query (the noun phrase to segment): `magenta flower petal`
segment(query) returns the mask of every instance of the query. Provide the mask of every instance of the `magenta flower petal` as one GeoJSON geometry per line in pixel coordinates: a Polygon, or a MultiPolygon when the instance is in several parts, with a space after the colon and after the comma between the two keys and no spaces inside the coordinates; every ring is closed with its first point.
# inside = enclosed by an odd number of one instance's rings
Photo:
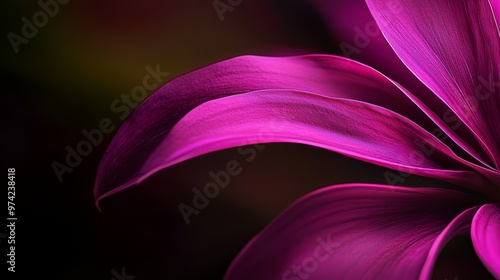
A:
{"type": "Polygon", "coordinates": [[[214,100],[203,104],[194,109],[178,122],[144,165],[143,170],[145,174],[206,153],[250,144],[276,142],[286,142],[306,144],[326,149],[382,166],[408,171],[412,173],[437,178],[467,187],[476,186],[485,186],[485,181],[468,167],[464,161],[454,155],[450,150],[431,134],[399,115],[380,107],[354,100],[325,97],[307,93],[285,90],[263,90],[214,100]],[[423,143],[428,148],[434,151],[427,156],[422,152],[422,147],[417,143],[423,143]]]}
{"type": "Polygon", "coordinates": [[[434,260],[431,250],[438,251],[447,240],[456,234],[462,234],[462,224],[471,218],[469,209],[457,219],[453,219],[471,206],[469,195],[459,192],[445,189],[392,187],[380,185],[350,184],[324,188],[308,195],[297,201],[248,243],[232,263],[226,274],[225,279],[347,279],[417,279],[429,257],[434,260]]]}
{"type": "Polygon", "coordinates": [[[323,95],[357,99],[383,106],[407,116],[415,121],[425,120],[419,124],[431,128],[431,122],[424,123],[426,118],[410,100],[383,75],[363,65],[343,58],[327,55],[309,55],[305,56],[276,58],[249,56],[239,57],[211,65],[177,78],[162,87],[139,106],[119,130],[105,154],[99,168],[96,182],[95,197],[102,195],[137,177],[140,167],[178,120],[195,107],[209,100],[246,92],[265,89],[292,89],[316,93],[323,95]]]}
{"type": "MultiPolygon", "coordinates": [[[[484,192],[488,192],[486,179],[467,166],[468,163],[455,156],[450,149],[432,135],[402,116],[383,108],[359,101],[327,97],[308,93],[285,90],[262,90],[208,101],[194,109],[177,123],[140,168],[139,175],[130,184],[114,189],[113,192],[140,182],[156,171],[197,156],[216,151],[255,143],[285,142],[305,144],[326,149],[382,166],[406,171],[416,174],[440,179],[484,192]],[[428,149],[433,152],[424,153],[428,149]]],[[[138,168],[136,161],[131,159],[130,163],[138,168]]]]}
{"type": "MultiPolygon", "coordinates": [[[[342,55],[373,67],[402,84],[412,92],[417,92],[422,90],[422,86],[420,82],[408,69],[394,52],[383,36],[375,22],[364,0],[310,0],[317,8],[318,12],[322,14],[334,38],[338,38],[340,42],[339,47],[342,55]]],[[[394,9],[399,9],[402,7],[394,5],[394,9]]]]}
{"type": "Polygon", "coordinates": [[[488,155],[493,167],[500,168],[500,122],[490,121],[500,119],[500,102],[499,69],[500,45],[499,34],[490,4],[487,0],[475,1],[435,1],[431,0],[417,1],[393,0],[395,1],[367,0],[368,5],[381,30],[397,54],[413,73],[449,106],[473,132],[488,155]],[[404,7],[396,13],[390,9],[393,2],[404,7]]]}
{"type": "MultiPolygon", "coordinates": [[[[310,0],[324,16],[324,20],[328,23],[333,35],[341,41],[340,46],[342,54],[355,60],[371,66],[380,71],[403,86],[408,90],[407,95],[450,137],[442,141],[454,149],[455,143],[468,154],[486,166],[491,165],[483,160],[489,158],[469,128],[462,124],[454,112],[428,88],[404,65],[383,36],[375,22],[364,0],[351,0],[347,1],[331,0],[310,0]]],[[[389,1],[389,7],[392,12],[397,13],[404,7],[397,2],[389,1]]]]}
{"type": "Polygon", "coordinates": [[[497,23],[498,25],[500,22],[500,1],[498,0],[490,0],[491,6],[492,4],[493,11],[494,11],[497,23]]]}
{"type": "Polygon", "coordinates": [[[488,204],[481,207],[476,214],[473,220],[471,232],[472,241],[477,254],[485,266],[490,272],[494,276],[498,279],[500,279],[500,204],[488,204]]]}
{"type": "MultiPolygon", "coordinates": [[[[401,60],[391,71],[401,84],[408,85],[412,92],[372,68],[345,58],[325,55],[312,55],[276,58],[248,56],[227,60],[184,75],[166,84],[138,107],[117,133],[99,166],[95,187],[96,202],[123,189],[140,183],[157,171],[204,154],[251,144],[286,142],[309,145],[396,170],[449,182],[468,190],[464,192],[448,189],[395,187],[362,183],[327,187],[304,197],[290,207],[251,241],[233,261],[226,274],[227,279],[431,279],[440,252],[451,240],[470,231],[474,248],[485,267],[500,280],[500,204],[482,204],[500,200],[500,34],[495,21],[499,14],[499,1],[367,0],[368,8],[388,41],[374,40],[374,45],[393,48],[391,54],[401,60]],[[411,78],[396,69],[404,65],[411,78]]],[[[334,2],[315,0],[326,7],[334,2]]]]}
{"type": "MultiPolygon", "coordinates": [[[[288,104],[302,113],[288,121],[319,131],[317,135],[323,135],[323,140],[314,140],[310,134],[307,138],[295,136],[293,142],[290,135],[272,139],[268,142],[290,142],[313,143],[317,146],[354,155],[362,159],[393,167],[409,166],[408,172],[421,168],[416,174],[429,175],[473,187],[481,184],[484,180],[464,166],[456,156],[432,135],[401,116],[404,116],[428,130],[435,128],[431,120],[405,95],[401,89],[383,75],[364,65],[339,57],[323,55],[277,58],[257,57],[241,57],[218,63],[180,77],[165,85],[139,106],[120,129],[106,153],[99,167],[94,196],[99,199],[136,183],[146,174],[178,162],[172,159],[174,145],[170,146],[170,154],[157,149],[162,142],[164,146],[172,145],[166,139],[173,126],[191,110],[207,101],[256,90],[273,89],[292,89],[308,93],[312,96],[326,96],[322,98],[310,99],[301,97],[292,102],[277,94],[273,105],[263,104],[268,109],[288,110],[284,106],[288,104]],[[315,114],[314,105],[327,116],[325,109],[343,103],[344,109],[333,109],[345,119],[320,119],[315,114]],[[436,163],[430,164],[429,160],[422,164],[411,163],[434,147],[421,148],[427,140],[437,147],[437,153],[430,153],[436,163]],[[336,101],[327,97],[335,97],[363,101],[374,105],[336,101]],[[367,122],[361,123],[348,115],[348,110],[353,110],[367,122]],[[375,122],[365,118],[361,107],[368,109],[366,113],[375,117],[375,122]],[[343,139],[325,135],[343,126],[342,130],[335,132],[343,139]],[[359,150],[351,140],[349,134],[360,143],[364,143],[359,150]],[[404,125],[408,133],[400,135],[398,124],[404,125]],[[340,141],[350,146],[350,151],[338,145],[340,141]],[[387,130],[381,137],[373,137],[374,130],[378,133],[387,130]],[[361,128],[355,133],[354,126],[346,127],[347,123],[361,128]],[[376,139],[386,139],[390,135],[394,137],[384,142],[376,139]],[[394,111],[400,115],[384,110],[378,106],[394,111]],[[310,107],[298,104],[299,99],[310,107]],[[405,146],[397,152],[394,147],[405,146]],[[151,156],[159,160],[147,160],[151,156]],[[370,135],[364,134],[373,129],[370,135]],[[360,154],[367,151],[366,156],[360,154]],[[436,169],[450,169],[445,171],[436,169]]],[[[249,105],[255,102],[263,102],[262,98],[245,97],[241,100],[225,102],[225,107],[217,107],[212,110],[222,111],[227,118],[236,120],[236,116],[229,115],[234,108],[245,107],[240,113],[256,114],[249,105]]],[[[215,138],[232,137],[236,134],[231,132],[232,126],[226,122],[196,126],[198,130],[209,131],[217,128],[224,131],[212,137],[206,136],[205,142],[214,142],[215,138]]],[[[220,149],[227,149],[243,142],[221,144],[217,147],[200,147],[197,152],[191,151],[191,157],[220,149]]],[[[260,133],[259,123],[253,123],[254,131],[248,130],[245,137],[260,133]]],[[[266,112],[262,112],[259,121],[264,121],[266,112]]],[[[252,120],[240,114],[241,121],[252,120]]],[[[263,97],[262,93],[253,95],[263,97]]],[[[293,129],[286,129],[290,134],[293,129]]],[[[210,121],[205,116],[203,120],[210,121]]]]}
{"type": "Polygon", "coordinates": [[[474,216],[479,208],[479,205],[474,207],[466,210],[456,217],[441,233],[436,239],[433,244],[430,250],[424,265],[421,271],[419,279],[431,279],[433,275],[433,271],[438,258],[440,253],[447,243],[455,237],[462,235],[469,234],[470,232],[472,220],[474,216]]]}

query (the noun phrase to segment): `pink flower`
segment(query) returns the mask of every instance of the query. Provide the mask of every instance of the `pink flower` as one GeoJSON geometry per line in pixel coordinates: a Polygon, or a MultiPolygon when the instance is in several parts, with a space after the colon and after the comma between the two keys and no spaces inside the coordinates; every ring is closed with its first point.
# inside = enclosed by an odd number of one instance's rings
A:
{"type": "Polygon", "coordinates": [[[139,106],[118,132],[101,162],[95,186],[95,196],[97,201],[143,181],[157,171],[204,154],[247,144],[283,142],[311,145],[395,170],[387,175],[388,181],[403,182],[405,177],[399,171],[437,179],[454,184],[456,188],[404,187],[356,183],[326,187],[301,198],[252,239],[234,260],[226,273],[226,279],[430,279],[440,252],[449,241],[460,235],[470,234],[475,252],[490,273],[500,280],[500,125],[500,37],[494,14],[499,15],[499,1],[405,0],[367,0],[368,6],[378,26],[399,59],[428,88],[412,93],[377,70],[349,59],[327,55],[309,55],[281,58],[246,56],[223,61],[177,78],[164,86],[139,106]]]}

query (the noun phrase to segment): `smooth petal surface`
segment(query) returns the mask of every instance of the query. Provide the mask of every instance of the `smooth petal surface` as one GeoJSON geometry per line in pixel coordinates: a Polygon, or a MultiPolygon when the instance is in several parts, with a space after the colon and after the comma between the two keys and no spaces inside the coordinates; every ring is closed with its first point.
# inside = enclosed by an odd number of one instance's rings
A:
{"type": "Polygon", "coordinates": [[[493,166],[498,169],[500,162],[500,95],[499,57],[500,53],[499,34],[490,4],[487,0],[473,1],[437,1],[429,0],[419,1],[397,0],[390,1],[376,0],[367,0],[368,6],[384,35],[397,54],[413,73],[449,106],[474,133],[485,151],[489,156],[493,166]],[[395,4],[403,8],[394,13],[391,8],[395,4]]]}
{"type": "Polygon", "coordinates": [[[389,110],[359,101],[320,96],[308,93],[285,90],[263,90],[222,98],[207,102],[194,109],[178,122],[140,169],[139,176],[133,184],[139,183],[156,171],[197,156],[216,151],[250,144],[282,142],[305,144],[326,149],[379,165],[420,175],[440,179],[487,193],[485,179],[469,167],[438,139],[407,119],[389,110]]]}
{"type": "Polygon", "coordinates": [[[105,154],[98,169],[95,191],[95,197],[99,198],[105,193],[109,193],[124,185],[129,184],[141,176],[140,171],[146,160],[164,139],[174,125],[192,109],[207,101],[251,91],[267,89],[292,89],[327,96],[354,99],[385,107],[410,119],[429,131],[436,126],[397,86],[383,75],[368,67],[344,58],[325,55],[309,55],[305,56],[276,58],[250,56],[240,57],[215,64],[177,78],[162,87],[138,107],[119,130],[105,154]]]}
{"type": "Polygon", "coordinates": [[[440,179],[464,186],[480,186],[481,178],[465,165],[444,145],[433,136],[403,117],[386,109],[358,101],[325,97],[307,93],[284,90],[269,90],[248,93],[207,102],[194,109],[178,122],[165,139],[144,165],[144,172],[150,172],[205,153],[251,144],[262,143],[283,142],[307,144],[344,154],[361,160],[391,168],[440,179]],[[472,176],[468,178],[463,175],[472,176]]]}
{"type": "MultiPolygon", "coordinates": [[[[453,147],[455,143],[475,159],[485,165],[492,165],[482,160],[489,158],[469,128],[462,123],[453,111],[437,96],[428,88],[407,68],[396,54],[382,34],[367,6],[365,0],[309,0],[324,17],[334,37],[339,40],[339,47],[342,55],[370,66],[380,71],[403,86],[407,90],[407,94],[435,123],[438,127],[444,131],[449,138],[444,138],[443,142],[466,159],[468,157],[453,147]]],[[[389,1],[388,6],[392,13],[398,13],[403,7],[397,2],[389,1]]]]}
{"type": "Polygon", "coordinates": [[[488,204],[482,206],[475,215],[472,225],[471,235],[474,247],[479,257],[487,269],[498,279],[500,279],[500,204],[488,204]]]}
{"type": "Polygon", "coordinates": [[[380,279],[418,279],[421,271],[431,250],[436,250],[435,243],[450,222],[452,222],[445,235],[452,236],[455,230],[452,220],[471,205],[468,195],[457,191],[441,189],[392,187],[380,185],[348,184],[324,188],[308,195],[297,201],[247,244],[233,262],[227,272],[225,279],[380,279]]]}

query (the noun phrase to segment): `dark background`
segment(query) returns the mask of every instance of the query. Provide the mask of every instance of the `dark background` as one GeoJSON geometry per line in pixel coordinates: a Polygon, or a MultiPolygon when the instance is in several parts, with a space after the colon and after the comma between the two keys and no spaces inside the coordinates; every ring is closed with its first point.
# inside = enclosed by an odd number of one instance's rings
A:
{"type": "MultiPolygon", "coordinates": [[[[229,186],[186,226],[177,208],[178,203],[192,200],[192,188],[202,186],[210,180],[209,171],[223,170],[228,160],[242,158],[235,150],[214,153],[188,161],[158,173],[139,186],[105,199],[100,213],[94,205],[93,186],[98,164],[117,129],[106,135],[101,143],[59,182],[51,166],[56,161],[64,164],[68,145],[73,148],[86,137],[80,131],[98,128],[101,119],[110,118],[117,127],[123,122],[110,109],[110,104],[122,94],[129,94],[133,87],[141,84],[147,66],[171,73],[167,80],[211,63],[243,54],[278,55],[309,53],[341,54],[338,47],[347,34],[336,34],[317,7],[303,0],[245,0],[220,20],[210,0],[86,1],[73,0],[59,6],[59,10],[16,54],[7,37],[9,31],[21,35],[22,17],[30,18],[41,9],[36,1],[4,1],[2,11],[1,72],[2,136],[2,168],[16,167],[17,196],[16,259],[16,276],[29,275],[35,279],[113,279],[113,270],[121,272],[123,268],[137,280],[150,279],[220,279],[236,254],[253,236],[297,198],[314,189],[341,182],[384,182],[384,169],[314,148],[288,144],[266,145],[253,162],[244,166],[242,174],[235,177],[229,186]]],[[[411,177],[405,184],[422,184],[419,178],[411,177]]],[[[2,239],[1,247],[3,268],[6,242],[2,239]]]]}

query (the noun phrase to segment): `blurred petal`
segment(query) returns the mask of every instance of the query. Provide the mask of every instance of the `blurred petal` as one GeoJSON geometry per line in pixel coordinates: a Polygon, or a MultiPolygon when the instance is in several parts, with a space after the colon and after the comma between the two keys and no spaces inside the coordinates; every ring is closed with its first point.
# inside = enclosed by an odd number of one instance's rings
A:
{"type": "Polygon", "coordinates": [[[421,84],[419,80],[412,74],[395,53],[385,39],[376,23],[367,6],[365,0],[310,0],[317,8],[318,12],[322,14],[324,20],[330,29],[334,38],[340,40],[339,47],[342,55],[365,64],[372,66],[403,85],[413,93],[422,88],[416,84],[421,84]]]}
{"type": "Polygon", "coordinates": [[[377,0],[367,0],[369,8],[383,33],[397,54],[413,73],[449,106],[474,133],[495,167],[500,167],[500,122],[492,121],[500,119],[500,86],[499,65],[500,49],[499,34],[491,7],[487,0],[473,1],[436,1],[430,0],[418,1],[396,0],[387,1],[377,0]],[[391,8],[395,5],[402,7],[396,11],[391,8]]]}
{"type": "MultiPolygon", "coordinates": [[[[440,179],[487,193],[485,179],[465,165],[465,162],[454,155],[451,150],[431,134],[399,115],[386,109],[359,101],[326,97],[313,94],[284,90],[263,90],[222,98],[207,102],[194,109],[178,122],[142,166],[138,166],[135,160],[128,161],[131,165],[140,170],[137,177],[127,185],[123,185],[103,195],[99,199],[133,184],[137,184],[159,170],[183,161],[211,152],[257,143],[285,142],[305,144],[326,149],[386,167],[405,171],[414,174],[440,179]]],[[[121,174],[122,170],[115,170],[115,174],[121,174]]]]}
{"type": "Polygon", "coordinates": [[[452,219],[471,206],[468,195],[457,191],[431,188],[412,188],[362,184],[350,184],[324,188],[306,196],[297,201],[248,243],[235,259],[228,270],[225,279],[404,279],[417,279],[431,250],[436,248],[435,242],[443,242],[460,230],[460,221],[452,219]]]}
{"type": "Polygon", "coordinates": [[[474,247],[479,257],[487,269],[498,279],[500,279],[500,204],[488,204],[482,206],[475,215],[472,225],[471,235],[474,247]]]}

